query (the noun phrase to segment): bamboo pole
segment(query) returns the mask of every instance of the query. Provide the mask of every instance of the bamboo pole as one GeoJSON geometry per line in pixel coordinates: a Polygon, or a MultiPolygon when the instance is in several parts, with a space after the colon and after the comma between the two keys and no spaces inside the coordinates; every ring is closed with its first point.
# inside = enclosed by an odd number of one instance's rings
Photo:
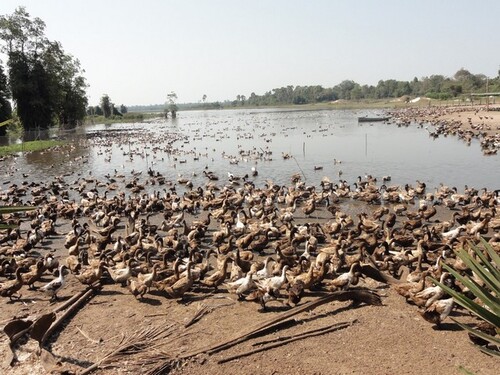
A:
{"type": "Polygon", "coordinates": [[[311,337],[319,336],[349,327],[357,321],[339,323],[335,325],[328,328],[324,327],[311,331],[307,332],[294,336],[290,336],[289,338],[276,342],[270,344],[262,347],[253,349],[246,352],[241,353],[231,356],[222,359],[217,361],[218,364],[222,364],[230,361],[248,356],[254,354],[272,349],[281,346],[286,345],[292,342],[300,340],[311,337]]]}

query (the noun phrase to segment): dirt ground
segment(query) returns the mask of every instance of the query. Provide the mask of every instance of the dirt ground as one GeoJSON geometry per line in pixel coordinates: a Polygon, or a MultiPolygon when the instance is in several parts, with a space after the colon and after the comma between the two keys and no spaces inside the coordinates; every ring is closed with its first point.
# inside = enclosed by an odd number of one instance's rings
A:
{"type": "MultiPolygon", "coordinates": [[[[419,374],[423,373],[456,374],[497,374],[499,362],[472,347],[465,332],[461,330],[448,318],[439,330],[419,316],[417,307],[410,305],[387,285],[367,278],[358,285],[376,290],[382,297],[383,306],[353,305],[349,302],[333,302],[297,316],[298,324],[290,328],[245,342],[214,355],[200,354],[186,361],[179,361],[170,371],[174,374],[419,374]],[[339,323],[356,321],[348,327],[320,336],[309,338],[218,365],[220,359],[253,349],[252,344],[282,336],[286,336],[339,323]]],[[[169,299],[153,289],[147,294],[142,302],[136,300],[126,288],[104,282],[103,288],[69,319],[51,338],[48,348],[62,365],[59,369],[77,372],[91,365],[116,348],[123,337],[149,327],[166,327],[171,325],[172,334],[160,348],[170,356],[177,357],[209,347],[245,333],[253,326],[278,316],[289,309],[279,301],[268,302],[268,311],[262,312],[258,304],[238,301],[235,295],[227,293],[222,286],[217,294],[197,286],[189,293],[184,303],[169,299]],[[211,307],[211,311],[187,329],[183,326],[202,306],[211,307]]],[[[61,301],[50,305],[47,297],[38,291],[30,291],[23,286],[21,301],[11,302],[6,298],[0,300],[2,326],[8,319],[49,312],[85,287],[72,275],[67,275],[67,285],[60,293],[61,301]]],[[[12,368],[3,362],[1,372],[7,374],[46,374],[36,353],[37,344],[32,339],[17,350],[19,362],[12,368]]],[[[149,370],[160,362],[153,362],[138,368],[138,357],[134,356],[109,363],[111,367],[101,368],[94,373],[101,374],[132,374],[149,370]]],[[[34,250],[43,254],[51,250],[62,258],[68,251],[63,247],[64,235],[71,226],[66,222],[56,228],[61,235],[52,237],[34,250]]],[[[451,315],[462,322],[470,323],[476,320],[463,310],[457,308],[451,315]]],[[[330,213],[323,209],[316,213],[320,221],[328,220],[330,213]]],[[[1,351],[7,354],[7,336],[1,335],[0,342],[1,351]]],[[[319,297],[310,293],[305,296],[301,304],[319,297]]],[[[51,280],[53,276],[45,275],[38,285],[51,280]]]]}

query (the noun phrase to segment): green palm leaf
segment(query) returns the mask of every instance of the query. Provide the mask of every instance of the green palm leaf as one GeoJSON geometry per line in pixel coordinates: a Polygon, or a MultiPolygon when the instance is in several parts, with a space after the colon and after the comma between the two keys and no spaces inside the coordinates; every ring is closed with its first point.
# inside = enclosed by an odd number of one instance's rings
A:
{"type": "MultiPolygon", "coordinates": [[[[500,262],[500,257],[484,239],[480,239],[485,251],[484,253],[477,245],[470,244],[471,249],[474,251],[475,255],[470,255],[466,250],[462,249],[456,252],[457,256],[465,263],[474,274],[474,278],[467,274],[463,275],[444,263],[443,267],[474,294],[481,303],[478,303],[472,300],[462,293],[456,291],[433,279],[434,284],[438,285],[446,292],[453,297],[456,303],[462,306],[481,319],[488,322],[496,327],[497,332],[500,332],[500,272],[499,268],[500,262]]],[[[472,334],[485,340],[495,347],[486,347],[475,345],[482,351],[488,354],[496,356],[500,356],[500,352],[497,350],[500,346],[500,338],[485,333],[479,330],[460,323],[453,319],[460,327],[472,334]]]]}

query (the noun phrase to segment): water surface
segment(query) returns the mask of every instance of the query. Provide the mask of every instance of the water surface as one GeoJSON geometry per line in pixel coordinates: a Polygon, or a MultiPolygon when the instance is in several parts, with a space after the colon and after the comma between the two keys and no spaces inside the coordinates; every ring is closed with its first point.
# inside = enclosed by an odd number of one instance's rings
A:
{"type": "Polygon", "coordinates": [[[177,119],[159,119],[148,123],[101,125],[87,126],[78,130],[82,135],[69,153],[48,152],[25,154],[3,162],[2,173],[4,182],[27,176],[33,180],[46,180],[52,176],[63,175],[76,178],[91,175],[100,179],[117,174],[128,176],[141,171],[145,174],[149,168],[159,172],[174,184],[180,176],[191,179],[195,185],[204,185],[207,181],[202,171],[212,171],[220,177],[220,184],[227,183],[227,172],[240,176],[251,173],[251,167],[257,168],[259,175],[253,180],[260,185],[269,179],[281,185],[289,184],[291,175],[299,172],[307,184],[318,184],[325,175],[334,182],[342,179],[352,183],[360,176],[371,175],[380,179],[384,176],[391,176],[391,184],[414,184],[416,180],[426,182],[430,188],[438,187],[440,183],[463,189],[464,185],[500,189],[500,156],[483,156],[478,140],[474,140],[470,146],[454,137],[429,138],[427,130],[416,124],[406,127],[382,123],[357,123],[358,116],[375,116],[383,113],[375,111],[328,110],[304,111],[262,110],[236,110],[188,111],[179,113],[177,119]],[[282,157],[289,154],[288,160],[282,157]]]}

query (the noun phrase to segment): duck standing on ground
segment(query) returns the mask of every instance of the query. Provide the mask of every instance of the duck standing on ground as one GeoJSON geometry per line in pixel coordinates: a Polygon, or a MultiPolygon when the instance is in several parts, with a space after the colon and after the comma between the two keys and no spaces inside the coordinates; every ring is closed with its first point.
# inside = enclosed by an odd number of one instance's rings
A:
{"type": "Polygon", "coordinates": [[[452,310],[454,306],[454,298],[449,298],[447,299],[443,299],[435,301],[422,312],[420,313],[423,318],[427,321],[434,324],[439,327],[441,322],[449,315],[452,310]]]}
{"type": "Polygon", "coordinates": [[[230,293],[236,293],[239,299],[243,299],[243,294],[252,290],[256,288],[255,280],[254,282],[253,277],[253,272],[248,272],[246,276],[239,279],[233,282],[230,282],[225,284],[227,288],[230,293]]]}
{"type": "MultiPolygon", "coordinates": [[[[11,301],[15,294],[20,290],[23,284],[22,273],[25,270],[21,267],[18,267],[15,273],[16,277],[14,280],[10,280],[0,284],[0,296],[4,297],[8,297],[11,301]]],[[[19,301],[22,296],[20,293],[19,296],[15,296],[19,301]]]]}
{"type": "Polygon", "coordinates": [[[360,274],[359,272],[360,266],[359,262],[356,262],[351,265],[349,272],[344,273],[340,275],[336,278],[327,284],[332,284],[335,289],[346,290],[352,285],[356,285],[358,283],[360,274]]]}
{"type": "Polygon", "coordinates": [[[127,281],[132,275],[131,268],[131,264],[134,260],[135,259],[131,258],[127,261],[125,268],[119,268],[115,269],[110,267],[105,267],[107,270],[109,274],[115,283],[119,283],[123,286],[125,286],[127,282],[127,281]]]}
{"type": "Polygon", "coordinates": [[[289,268],[286,264],[283,268],[280,276],[276,276],[269,278],[257,281],[257,286],[268,293],[273,296],[279,296],[279,291],[284,284],[287,280],[287,276],[286,273],[289,268]]]}
{"type": "Polygon", "coordinates": [[[102,261],[101,260],[97,268],[90,267],[90,268],[80,274],[76,274],[75,277],[83,284],[90,286],[96,282],[100,280],[105,265],[106,264],[102,261]]]}
{"type": "Polygon", "coordinates": [[[186,276],[182,277],[171,286],[166,287],[165,290],[171,298],[183,298],[186,292],[192,287],[193,283],[193,276],[191,270],[192,262],[189,260],[186,266],[186,272],[187,270],[186,276]]]}
{"type": "Polygon", "coordinates": [[[23,284],[28,285],[28,289],[35,289],[34,284],[34,283],[40,279],[42,275],[45,270],[44,265],[44,261],[43,259],[39,259],[36,264],[36,265],[31,266],[31,269],[27,272],[22,274],[23,284]]]}
{"type": "Polygon", "coordinates": [[[59,273],[58,277],[40,288],[41,291],[47,294],[51,297],[51,302],[58,300],[57,293],[64,287],[65,283],[64,276],[64,272],[68,269],[65,265],[61,265],[59,268],[59,273]]]}
{"type": "Polygon", "coordinates": [[[227,276],[227,266],[229,261],[232,261],[232,259],[228,257],[226,257],[223,262],[220,268],[215,272],[207,278],[200,281],[200,283],[209,287],[212,287],[217,290],[218,286],[220,286],[225,280],[227,276]]]}
{"type": "MultiPolygon", "coordinates": [[[[434,285],[436,286],[431,286],[426,288],[420,292],[419,292],[413,297],[411,297],[412,301],[419,306],[425,306],[426,308],[432,305],[436,301],[443,297],[445,293],[443,289],[438,285],[434,285]]],[[[440,278],[440,283],[443,284],[445,279],[449,276],[449,273],[443,272],[440,278]]]]}

